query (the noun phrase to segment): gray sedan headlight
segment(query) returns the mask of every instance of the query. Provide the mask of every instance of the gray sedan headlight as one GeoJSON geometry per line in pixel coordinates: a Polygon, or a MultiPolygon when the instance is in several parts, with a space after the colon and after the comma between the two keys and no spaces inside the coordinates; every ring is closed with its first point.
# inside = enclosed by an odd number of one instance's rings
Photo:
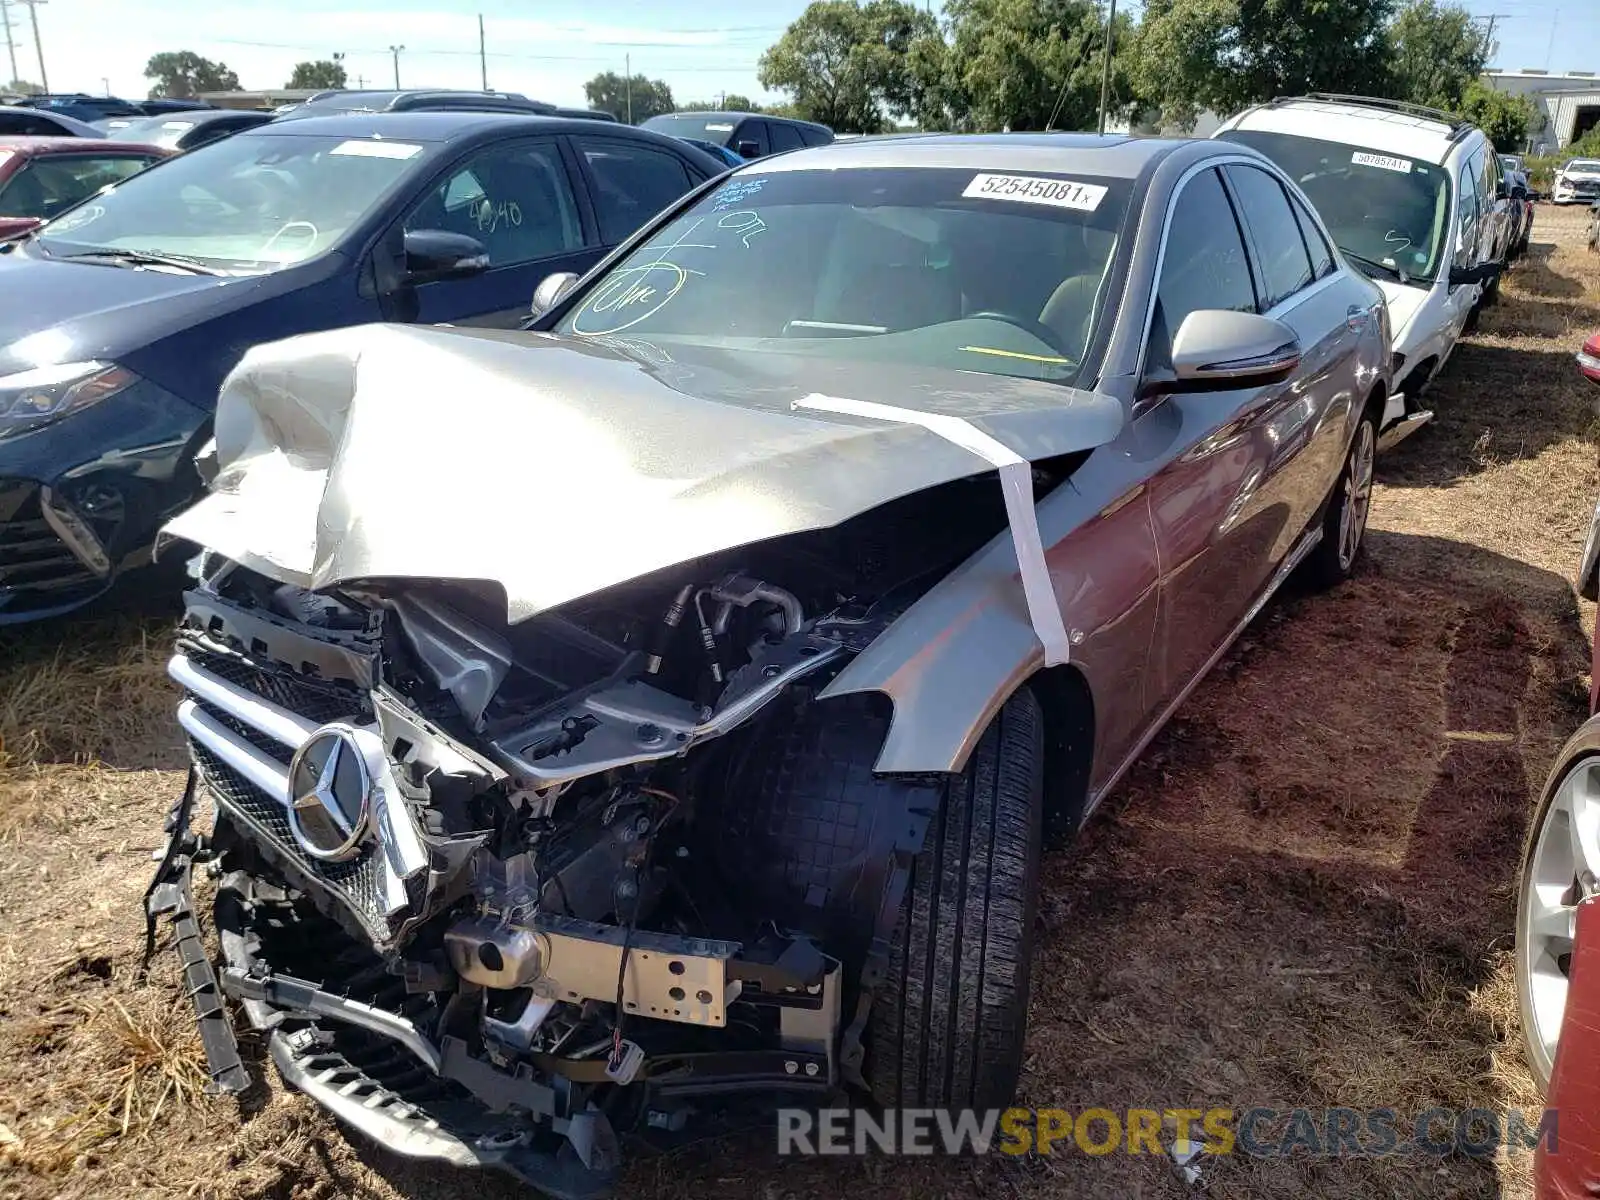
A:
{"type": "Polygon", "coordinates": [[[0,441],[55,421],[99,402],[125,389],[138,379],[135,374],[115,364],[99,361],[87,361],[41,367],[0,377],[0,441]]]}

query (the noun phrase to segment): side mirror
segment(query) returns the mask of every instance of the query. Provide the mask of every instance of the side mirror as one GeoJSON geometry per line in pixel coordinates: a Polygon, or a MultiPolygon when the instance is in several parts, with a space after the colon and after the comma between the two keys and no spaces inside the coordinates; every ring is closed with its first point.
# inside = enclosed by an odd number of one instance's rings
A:
{"type": "Polygon", "coordinates": [[[1502,272],[1502,263],[1486,262],[1470,268],[1452,267],[1448,275],[1448,285],[1452,287],[1464,285],[1485,284],[1491,281],[1502,272]]]}
{"type": "Polygon", "coordinates": [[[1509,192],[1505,181],[1501,180],[1496,186],[1495,195],[1496,200],[1503,200],[1509,198],[1509,192]]]}
{"type": "Polygon", "coordinates": [[[537,286],[534,292],[530,308],[532,316],[539,317],[553,309],[567,293],[577,281],[579,276],[571,271],[554,273],[545,277],[537,286]]]}
{"type": "Polygon", "coordinates": [[[425,229],[406,231],[403,240],[406,280],[413,285],[467,277],[489,270],[490,262],[487,249],[481,242],[471,236],[440,230],[425,229]]]}
{"type": "Polygon", "coordinates": [[[761,152],[758,143],[754,141],[744,140],[739,142],[736,148],[737,152],[743,157],[747,159],[751,159],[759,157],[761,152]]]}
{"type": "Polygon", "coordinates": [[[1197,392],[1234,389],[1280,382],[1287,379],[1300,364],[1301,352],[1295,332],[1282,322],[1256,314],[1222,310],[1196,310],[1185,317],[1172,341],[1173,381],[1164,390],[1175,392],[1197,392]]]}

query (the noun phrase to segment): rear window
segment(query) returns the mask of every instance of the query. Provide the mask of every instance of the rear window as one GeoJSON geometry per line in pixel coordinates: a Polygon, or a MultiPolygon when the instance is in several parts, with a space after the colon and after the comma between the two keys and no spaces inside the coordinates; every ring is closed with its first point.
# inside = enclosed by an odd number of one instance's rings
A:
{"type": "Polygon", "coordinates": [[[726,115],[688,114],[664,114],[651,118],[641,124],[643,128],[677,137],[698,139],[728,146],[739,122],[739,117],[726,115]]]}

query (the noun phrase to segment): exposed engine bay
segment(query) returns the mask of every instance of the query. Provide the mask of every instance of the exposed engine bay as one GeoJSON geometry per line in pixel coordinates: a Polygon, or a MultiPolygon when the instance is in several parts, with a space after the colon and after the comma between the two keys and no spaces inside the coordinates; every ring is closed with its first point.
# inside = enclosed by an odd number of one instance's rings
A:
{"type": "MultiPolygon", "coordinates": [[[[195,762],[149,907],[172,918],[197,997],[216,1088],[245,1086],[218,995],[209,1019],[187,882],[189,861],[206,861],[219,880],[216,913],[225,958],[218,985],[268,1038],[278,1070],[344,1120],[402,1153],[502,1168],[556,1196],[603,1195],[619,1166],[619,1134],[638,1129],[677,1130],[710,1095],[871,1089],[869,1024],[905,900],[907,872],[939,807],[945,778],[872,777],[870,756],[847,770],[836,758],[837,738],[881,740],[888,707],[862,695],[816,702],[823,685],[929,586],[1006,527],[1003,500],[992,475],[966,478],[890,503],[837,526],[690,562],[510,624],[493,584],[376,581],[313,592],[268,578],[208,551],[198,556],[170,674],[186,693],[178,714],[195,762]],[[193,808],[208,794],[217,812],[209,833],[188,833],[193,808]]],[[[1036,488],[1048,491],[1074,463],[1037,465],[1036,488]]]]}

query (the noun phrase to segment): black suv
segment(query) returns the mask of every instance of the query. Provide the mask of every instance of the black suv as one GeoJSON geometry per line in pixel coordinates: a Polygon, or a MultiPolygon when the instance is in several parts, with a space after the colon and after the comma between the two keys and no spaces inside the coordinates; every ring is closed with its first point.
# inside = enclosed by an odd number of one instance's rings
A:
{"type": "Polygon", "coordinates": [[[643,128],[681,138],[711,142],[726,147],[747,159],[790,150],[830,143],[835,140],[834,131],[821,124],[777,116],[736,112],[680,112],[656,116],[642,123],[643,128]]]}

